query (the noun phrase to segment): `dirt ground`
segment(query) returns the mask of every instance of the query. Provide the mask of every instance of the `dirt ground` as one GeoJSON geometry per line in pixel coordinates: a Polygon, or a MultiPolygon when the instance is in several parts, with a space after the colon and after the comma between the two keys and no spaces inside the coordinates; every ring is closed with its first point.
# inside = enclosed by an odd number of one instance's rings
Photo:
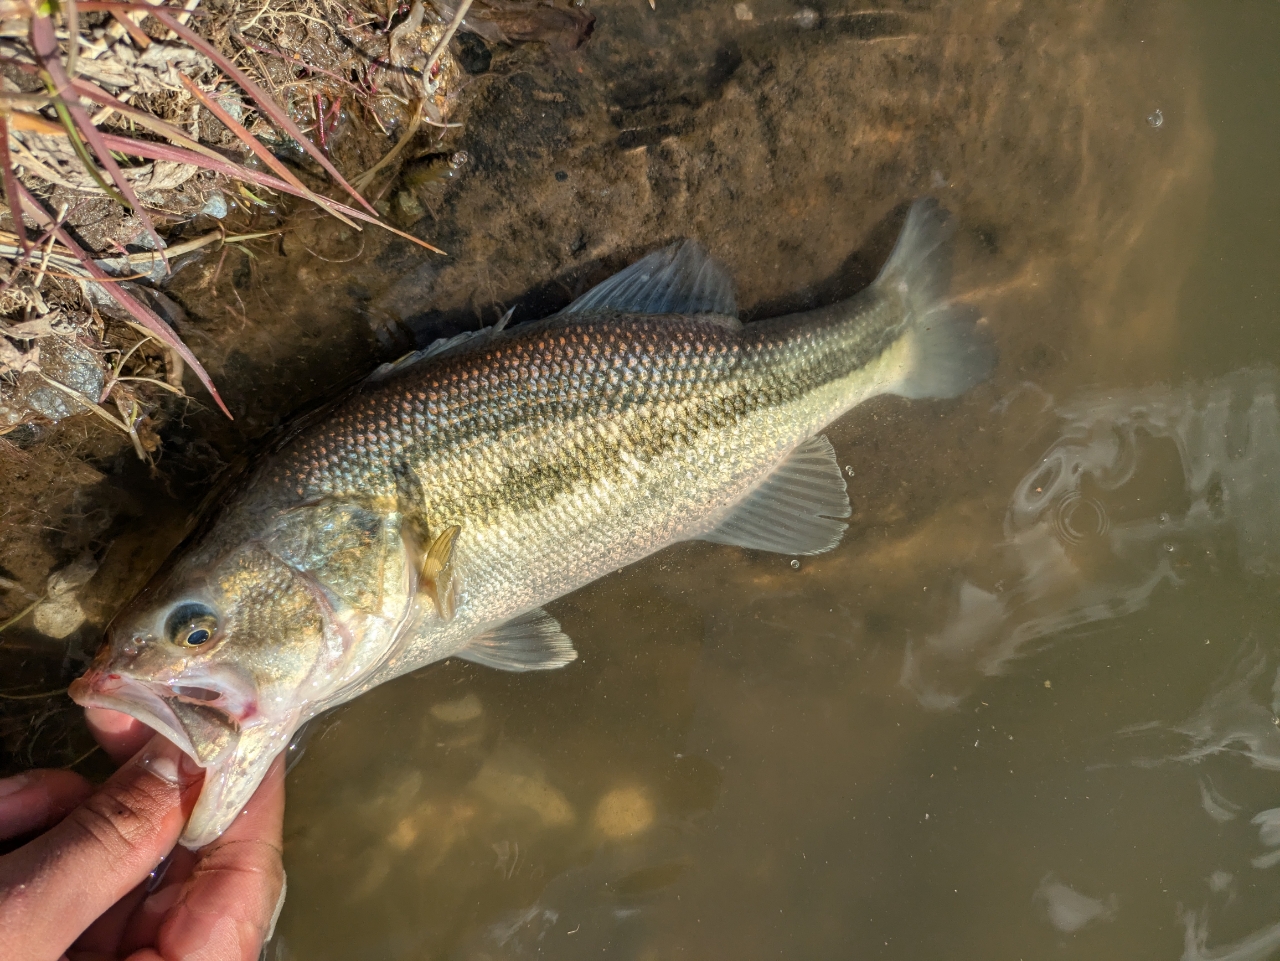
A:
{"type": "Polygon", "coordinates": [[[79,561],[97,572],[73,592],[85,619],[62,637],[51,637],[30,613],[0,634],[0,771],[36,763],[77,763],[91,747],[68,701],[54,693],[76,674],[114,610],[159,565],[214,482],[296,412],[328,399],[382,362],[445,335],[491,322],[512,306],[516,323],[543,317],[649,250],[686,235],[702,240],[735,274],[745,319],[830,303],[872,280],[913,197],[933,192],[958,214],[962,227],[957,292],[983,307],[1000,343],[1001,364],[980,405],[934,405],[928,417],[904,419],[892,401],[878,403],[839,428],[868,459],[864,482],[854,486],[853,537],[891,529],[904,537],[931,516],[945,496],[944,474],[979,490],[985,454],[1000,441],[974,417],[1027,380],[1050,392],[1067,360],[1092,357],[1101,383],[1138,364],[1158,378],[1172,342],[1179,243],[1196,217],[1213,145],[1194,88],[1159,84],[1160,66],[1186,54],[1184,28],[1155,3],[1078,2],[1036,14],[1019,1],[891,0],[868,12],[842,0],[809,6],[790,0],[656,0],[599,0],[594,36],[577,52],[466,41],[466,80],[451,120],[463,124],[437,141],[423,139],[378,203],[394,222],[447,252],[440,257],[375,228],[359,232],[300,206],[230,216],[227,228],[237,232],[284,225],[284,234],[185,258],[162,286],[175,328],[212,375],[236,419],[224,419],[188,375],[188,399],[174,398],[160,429],[154,470],[139,462],[128,441],[82,416],[0,438],[0,625],[50,595],[49,576],[79,561]],[[1167,276],[1140,276],[1131,265],[1140,260],[1169,264],[1167,276]],[[1134,32],[1142,34],[1145,61],[1131,56],[1134,32]]]}

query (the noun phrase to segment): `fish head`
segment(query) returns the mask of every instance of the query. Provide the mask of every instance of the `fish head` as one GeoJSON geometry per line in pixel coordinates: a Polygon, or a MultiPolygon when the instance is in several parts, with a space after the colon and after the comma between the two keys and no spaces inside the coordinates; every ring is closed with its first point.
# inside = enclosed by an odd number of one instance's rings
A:
{"type": "Polygon", "coordinates": [[[79,705],[113,709],[134,716],[168,738],[206,770],[204,784],[181,841],[194,849],[216,838],[237,815],[295,730],[317,711],[347,643],[320,586],[308,574],[288,564],[261,541],[250,539],[223,552],[199,551],[183,556],[117,615],[91,668],[71,685],[70,694],[79,705]]]}

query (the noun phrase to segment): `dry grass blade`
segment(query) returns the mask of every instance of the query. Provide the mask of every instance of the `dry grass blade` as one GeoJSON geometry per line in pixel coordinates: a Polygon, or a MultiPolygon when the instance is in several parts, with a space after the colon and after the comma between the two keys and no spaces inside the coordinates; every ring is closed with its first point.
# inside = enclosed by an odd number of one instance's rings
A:
{"type": "Polygon", "coordinates": [[[227,417],[232,417],[206,370],[167,324],[151,310],[111,281],[110,277],[97,264],[50,215],[25,187],[18,184],[25,209],[41,224],[50,228],[61,244],[68,249],[95,280],[107,281],[99,285],[144,327],[162,342],[176,351],[191,368],[227,417]]]}
{"type": "Polygon", "coordinates": [[[179,79],[190,93],[202,104],[262,161],[282,178],[301,190],[306,190],[305,185],[254,136],[214,99],[210,97],[185,75],[179,75],[179,79]]]}
{"type": "MultiPolygon", "coordinates": [[[[350,218],[378,226],[434,253],[443,255],[446,253],[427,242],[395,228],[378,217],[305,189],[300,190],[287,181],[239,165],[218,155],[205,156],[178,146],[150,141],[143,141],[105,133],[103,139],[109,149],[122,154],[148,159],[188,164],[221,174],[231,179],[255,184],[273,190],[310,200],[335,216],[350,218]]],[[[41,133],[66,135],[66,130],[37,115],[23,113],[11,115],[15,127],[41,133]]]]}
{"type": "MultiPolygon", "coordinates": [[[[102,135],[78,101],[70,78],[60,60],[57,39],[50,17],[36,15],[31,18],[29,32],[30,41],[34,54],[52,82],[53,92],[61,102],[57,109],[61,116],[65,110],[74,124],[74,132],[88,140],[99,160],[110,176],[116,188],[141,220],[157,250],[163,250],[164,245],[149,215],[102,140],[102,135]]],[[[91,161],[86,165],[96,178],[100,180],[91,161]]],[[[78,33],[72,35],[71,42],[73,48],[78,42],[78,33]]],[[[73,133],[72,127],[68,126],[69,134],[73,133]]]]}
{"type": "Polygon", "coordinates": [[[72,84],[78,94],[103,106],[109,107],[138,124],[182,146],[220,162],[226,158],[187,136],[182,130],[143,110],[122,102],[98,86],[82,79],[75,79],[72,84]]]}
{"type": "Polygon", "coordinates": [[[274,57],[282,59],[301,69],[327,76],[348,88],[359,93],[364,93],[363,89],[346,77],[318,65],[309,63],[297,55],[257,43],[244,36],[233,26],[230,34],[243,46],[274,57]]]}
{"type": "Polygon", "coordinates": [[[19,111],[11,114],[8,118],[8,124],[13,129],[49,135],[69,136],[66,128],[50,121],[38,114],[19,111]]]}
{"type": "Polygon", "coordinates": [[[97,184],[98,188],[122,206],[127,206],[128,202],[124,196],[103,177],[81,136],[76,121],[61,98],[53,97],[53,105],[73,148],[74,152],[93,181],[97,184]]]}
{"type": "MultiPolygon", "coordinates": [[[[229,235],[223,230],[216,230],[188,241],[171,246],[167,252],[172,256],[178,256],[204,247],[219,241],[226,244],[243,243],[253,240],[279,235],[285,232],[285,227],[237,235],[229,235]]],[[[121,260],[130,264],[153,264],[157,256],[155,252],[130,254],[121,260]]]]}
{"type": "Polygon", "coordinates": [[[305,136],[297,125],[279,105],[212,45],[168,12],[160,8],[153,8],[152,14],[194,48],[208,57],[240,86],[272,121],[299,144],[341,186],[376,218],[377,211],[338,171],[323,153],[305,136]]]}
{"type": "Polygon", "coordinates": [[[9,150],[8,118],[0,114],[0,175],[3,179],[3,187],[5,199],[11,213],[15,233],[23,250],[29,252],[30,246],[21,212],[22,208],[17,187],[17,179],[14,172],[9,150]]]}
{"type": "Polygon", "coordinates": [[[150,38],[124,12],[118,9],[114,9],[110,11],[114,18],[126,31],[141,50],[146,50],[151,44],[150,38]]]}
{"type": "Polygon", "coordinates": [[[67,54],[66,73],[70,76],[75,76],[78,69],[79,47],[79,38],[80,32],[78,10],[76,0],[63,0],[63,9],[69,41],[67,54]]]}
{"type": "Polygon", "coordinates": [[[67,687],[28,694],[14,694],[0,693],[0,699],[12,701],[39,700],[58,696],[66,693],[67,687]]]}
{"type": "MultiPolygon", "coordinates": [[[[184,75],[179,74],[179,78],[186,88],[202,104],[258,157],[272,170],[310,199],[318,201],[318,197],[311,191],[277,158],[255,137],[214,99],[208,95],[184,75]]],[[[338,215],[340,219],[353,227],[357,226],[346,217],[338,215]]]]}
{"type": "Polygon", "coordinates": [[[170,7],[139,1],[134,3],[129,0],[79,0],[77,5],[80,10],[86,12],[138,12],[153,13],[157,10],[170,9],[180,14],[189,13],[182,5],[170,7]]]}
{"type": "Polygon", "coordinates": [[[6,630],[10,627],[18,623],[37,607],[40,602],[43,598],[43,596],[31,602],[24,608],[4,622],[0,624],[0,633],[6,630]]]}
{"type": "Polygon", "coordinates": [[[409,125],[403,135],[379,161],[356,178],[355,183],[359,189],[364,190],[368,189],[376,175],[396,159],[403,150],[413,139],[422,125],[423,117],[423,109],[420,105],[418,110],[414,113],[409,125]]]}
{"type": "Polygon", "coordinates": [[[446,30],[433,50],[424,69],[423,74],[424,93],[429,93],[428,85],[433,77],[432,71],[464,19],[474,0],[462,0],[446,30]]]}
{"type": "Polygon", "coordinates": [[[395,228],[377,216],[307,190],[300,190],[284,180],[240,166],[228,160],[215,161],[173,145],[147,141],[141,141],[104,133],[103,138],[109,148],[120,153],[152,160],[164,160],[194,165],[220,173],[232,179],[253,183],[266,188],[311,200],[335,216],[339,214],[378,226],[432,252],[443,255],[445,252],[427,242],[395,228]]]}

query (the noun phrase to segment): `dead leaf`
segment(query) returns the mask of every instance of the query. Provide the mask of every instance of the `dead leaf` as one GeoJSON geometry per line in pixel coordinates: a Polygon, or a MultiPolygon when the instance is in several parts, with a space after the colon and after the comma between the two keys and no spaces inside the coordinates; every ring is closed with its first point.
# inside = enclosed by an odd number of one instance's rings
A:
{"type": "Polygon", "coordinates": [[[56,334],[52,324],[58,317],[57,313],[50,313],[15,324],[7,325],[0,322],[0,333],[10,338],[24,340],[38,339],[56,334]]]}
{"type": "Polygon", "coordinates": [[[11,342],[4,338],[0,338],[0,374],[13,372],[18,373],[24,373],[30,371],[39,371],[39,344],[34,346],[26,352],[19,351],[11,342]]]}

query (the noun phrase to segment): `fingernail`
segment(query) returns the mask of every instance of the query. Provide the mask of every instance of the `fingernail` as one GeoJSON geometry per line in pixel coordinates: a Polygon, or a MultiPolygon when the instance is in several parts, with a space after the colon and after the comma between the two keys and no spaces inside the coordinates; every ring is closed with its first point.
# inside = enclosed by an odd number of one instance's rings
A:
{"type": "Polygon", "coordinates": [[[150,874],[145,884],[145,890],[147,894],[153,893],[161,884],[172,862],[174,854],[177,849],[176,848],[164,857],[160,863],[150,874]]]}
{"type": "Polygon", "coordinates": [[[181,788],[193,781],[199,772],[199,768],[186,760],[186,755],[178,748],[161,735],[155,735],[143,750],[138,763],[160,779],[181,788]]]}
{"type": "Polygon", "coordinates": [[[30,783],[31,779],[29,775],[25,774],[19,774],[4,779],[0,779],[0,798],[6,797],[24,789],[30,783]]]}

